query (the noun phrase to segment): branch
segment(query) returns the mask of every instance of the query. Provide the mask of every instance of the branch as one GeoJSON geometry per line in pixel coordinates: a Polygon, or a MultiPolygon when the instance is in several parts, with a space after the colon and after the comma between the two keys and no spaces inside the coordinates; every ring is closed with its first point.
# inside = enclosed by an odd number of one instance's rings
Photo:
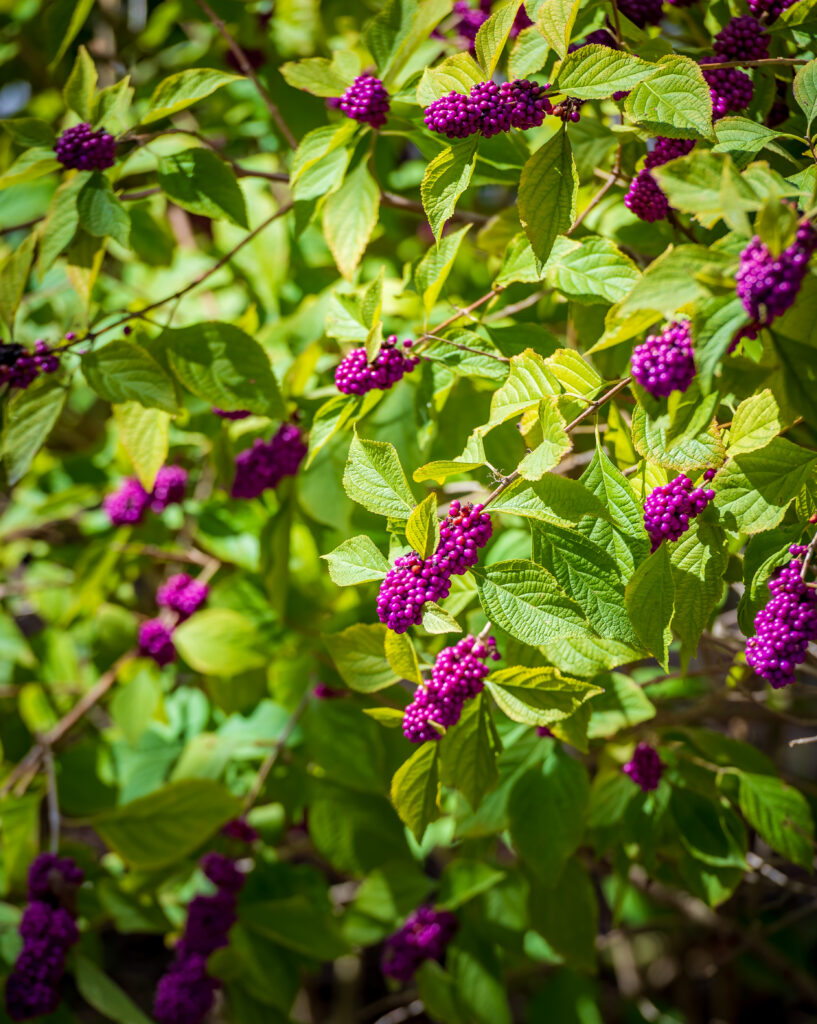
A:
{"type": "Polygon", "coordinates": [[[705,66],[706,70],[725,69],[731,68],[752,67],[779,66],[791,66],[804,65],[809,63],[809,59],[775,57],[777,58],[767,58],[756,60],[745,60],[729,61],[714,63],[707,63],[705,66]]]}
{"type": "Polygon", "coordinates": [[[586,218],[602,201],[608,193],[615,185],[621,169],[623,153],[623,145],[619,144],[614,165],[610,175],[607,179],[602,187],[591,200],[588,205],[578,216],[566,233],[569,236],[581,225],[586,218]]]}
{"type": "Polygon", "coordinates": [[[302,696],[296,708],[285,725],[272,750],[262,763],[246,799],[244,809],[245,813],[251,809],[262,792],[264,785],[282,750],[297,725],[309,702],[311,690],[307,689],[302,696]]]}
{"type": "Polygon", "coordinates": [[[807,573],[811,564],[814,559],[817,552],[817,533],[815,533],[807,548],[801,572],[801,579],[805,581],[807,573]]]}

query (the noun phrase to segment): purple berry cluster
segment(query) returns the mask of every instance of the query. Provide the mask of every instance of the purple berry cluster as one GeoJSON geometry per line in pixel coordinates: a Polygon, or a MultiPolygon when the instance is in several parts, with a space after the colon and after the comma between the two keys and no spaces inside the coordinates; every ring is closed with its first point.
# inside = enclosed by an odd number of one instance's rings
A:
{"type": "Polygon", "coordinates": [[[436,910],[429,906],[421,906],[412,913],[398,931],[391,935],[386,941],[381,963],[383,973],[403,983],[409,982],[425,960],[442,960],[447,946],[457,931],[458,923],[456,916],[449,912],[436,910]]]}
{"type": "Polygon", "coordinates": [[[666,485],[655,487],[648,496],[644,505],[644,524],[651,541],[651,550],[655,552],[663,541],[676,541],[687,531],[691,520],[699,515],[715,497],[714,489],[694,488],[690,479],[686,475],[682,474],[666,485]]]}
{"type": "Polygon", "coordinates": [[[188,475],[186,470],[178,466],[165,466],[160,469],[156,477],[152,491],[148,492],[136,478],[128,477],[123,480],[118,490],[106,496],[102,503],[112,525],[133,525],[141,522],[148,508],[157,513],[161,512],[170,505],[181,503],[184,498],[188,475]]]}
{"type": "Polygon", "coordinates": [[[620,11],[635,24],[641,28],[649,24],[657,24],[661,21],[663,0],[619,0],[618,5],[620,11]]]}
{"type": "Polygon", "coordinates": [[[74,915],[65,905],[72,906],[74,890],[83,882],[83,871],[69,858],[60,858],[53,854],[42,854],[31,863],[28,878],[28,905],[23,914],[19,929],[23,942],[23,947],[7,980],[5,997],[8,1016],[15,1021],[23,1021],[55,1012],[59,1003],[59,984],[64,972],[68,950],[80,939],[74,915]]]}
{"type": "Polygon", "coordinates": [[[691,341],[690,321],[675,321],[665,326],[659,335],[649,335],[645,342],[635,348],[631,360],[632,377],[655,398],[665,398],[675,391],[685,392],[695,376],[695,366],[691,341]]]}
{"type": "Polygon", "coordinates": [[[158,588],[156,597],[158,606],[168,608],[178,613],[179,622],[189,618],[207,599],[209,588],[206,583],[201,583],[185,573],[179,573],[172,576],[158,588]]]}
{"type": "Polygon", "coordinates": [[[707,70],[705,65],[722,62],[722,58],[717,56],[703,57],[699,62],[702,67],[703,76],[709,86],[713,107],[713,119],[717,120],[731,113],[742,111],[751,103],[754,92],[754,86],[751,78],[738,68],[719,68],[712,70],[707,70]]]}
{"type": "Polygon", "coordinates": [[[625,206],[638,218],[647,222],[652,223],[666,218],[670,211],[668,199],[648,169],[644,168],[635,176],[624,199],[625,206]]]}
{"type": "Polygon", "coordinates": [[[487,138],[514,128],[525,130],[541,125],[546,115],[553,110],[547,96],[548,85],[541,85],[532,80],[520,79],[504,83],[484,82],[475,84],[468,95],[452,92],[433,102],[424,112],[425,125],[432,131],[450,138],[464,138],[474,134],[480,134],[487,138]]]}
{"type": "Polygon", "coordinates": [[[741,16],[732,19],[714,38],[713,47],[716,56],[722,61],[755,61],[767,58],[769,53],[769,36],[760,22],[752,16],[741,16]]]}
{"type": "Polygon", "coordinates": [[[653,146],[645,159],[645,168],[649,170],[666,164],[673,160],[686,156],[696,145],[695,140],[675,139],[660,136],[655,138],[653,146]]]}
{"type": "Polygon", "coordinates": [[[646,742],[639,742],[635,749],[632,759],[621,767],[624,773],[645,792],[653,791],[658,787],[664,768],[663,764],[656,750],[646,742]]]}
{"type": "Polygon", "coordinates": [[[774,21],[779,15],[792,6],[798,0],[747,0],[748,6],[752,14],[757,17],[761,17],[766,16],[769,21],[774,21]]]}
{"type": "Polygon", "coordinates": [[[237,897],[245,881],[245,876],[238,870],[234,861],[220,853],[211,852],[205,855],[200,862],[205,875],[217,889],[213,894],[195,896],[189,905],[184,934],[176,947],[174,963],[158,983],[154,1003],[154,1015],[159,1024],[200,1024],[212,1007],[219,982],[207,974],[207,959],[214,951],[227,945],[229,941],[229,932],[237,917],[237,897]]]}
{"type": "Polygon", "coordinates": [[[765,326],[784,313],[794,304],[808,270],[809,261],[817,248],[817,232],[810,223],[803,223],[798,227],[794,242],[775,257],[757,235],[741,253],[740,265],[736,278],[737,293],[744,307],[756,324],[765,326]]]}
{"type": "Polygon", "coordinates": [[[81,123],[63,131],[53,147],[58,161],[67,169],[88,170],[105,170],[115,163],[115,138],[103,129],[95,130],[89,123],[81,123]]]}
{"type": "Polygon", "coordinates": [[[777,689],[795,682],[795,669],[805,659],[809,643],[817,641],[817,591],[802,578],[803,564],[802,558],[808,550],[803,545],[792,545],[789,550],[793,558],[788,565],[778,570],[768,584],[771,598],[767,605],[757,613],[754,622],[756,634],[746,642],[746,660],[756,673],[777,689]]]}
{"type": "Polygon", "coordinates": [[[436,727],[449,728],[459,721],[465,702],[477,696],[484,689],[484,681],[488,674],[487,659],[499,660],[495,639],[490,637],[483,641],[469,635],[453,646],[443,649],[436,658],[428,684],[418,687],[413,700],[404,710],[403,731],[407,739],[416,744],[441,739],[441,731],[436,727]]]}
{"type": "Polygon", "coordinates": [[[55,373],[59,368],[59,359],[44,340],[37,340],[33,354],[17,343],[0,344],[0,385],[7,384],[10,389],[26,389],[42,374],[55,373]]]}
{"type": "Polygon", "coordinates": [[[550,728],[546,726],[537,726],[536,729],[537,736],[541,738],[554,738],[554,734],[550,728]]]}
{"type": "Polygon", "coordinates": [[[212,412],[216,415],[224,419],[232,421],[242,420],[252,415],[250,411],[246,410],[228,411],[213,407],[212,412]]]}
{"type": "Polygon", "coordinates": [[[244,817],[229,820],[222,828],[222,834],[228,838],[248,845],[257,841],[260,837],[255,828],[249,824],[244,817]]]}
{"type": "Polygon", "coordinates": [[[269,442],[256,438],[252,447],[241,452],[235,459],[235,475],[231,490],[232,498],[257,498],[267,489],[274,489],[285,477],[294,476],[307,452],[307,448],[300,429],[292,423],[284,423],[269,442]]]}
{"type": "Polygon", "coordinates": [[[461,38],[466,41],[473,47],[479,28],[490,18],[492,0],[480,0],[477,7],[472,9],[467,0],[456,0],[453,7],[453,13],[459,18],[453,27],[461,38]]]}
{"type": "Polygon", "coordinates": [[[378,618],[396,633],[404,633],[412,625],[418,625],[422,622],[423,606],[429,602],[438,602],[448,596],[451,576],[462,574],[478,562],[478,551],[488,543],[492,533],[490,514],[483,512],[483,505],[461,505],[458,501],[454,501],[440,527],[440,542],[432,557],[425,561],[415,552],[397,559],[382,582],[377,601],[378,618]]]}
{"type": "Polygon", "coordinates": [[[560,118],[565,123],[570,122],[577,123],[581,116],[580,111],[585,102],[584,100],[569,97],[552,108],[552,115],[560,118]]]}
{"type": "Polygon", "coordinates": [[[161,619],[156,618],[146,620],[140,624],[138,635],[138,648],[141,656],[151,658],[159,667],[164,667],[174,661],[176,657],[176,651],[172,636],[173,628],[161,619]]]}
{"type": "Polygon", "coordinates": [[[356,348],[346,355],[338,365],[335,372],[335,383],[339,391],[345,394],[363,395],[372,390],[387,390],[402,379],[405,374],[411,372],[419,362],[419,358],[407,355],[413,343],[407,340],[399,344],[396,335],[391,335],[383,343],[375,358],[369,363],[364,347],[356,348]]]}
{"type": "Polygon", "coordinates": [[[340,98],[336,105],[349,117],[361,123],[366,123],[375,128],[380,128],[386,123],[390,106],[389,95],[380,79],[367,73],[356,77],[340,98]]]}

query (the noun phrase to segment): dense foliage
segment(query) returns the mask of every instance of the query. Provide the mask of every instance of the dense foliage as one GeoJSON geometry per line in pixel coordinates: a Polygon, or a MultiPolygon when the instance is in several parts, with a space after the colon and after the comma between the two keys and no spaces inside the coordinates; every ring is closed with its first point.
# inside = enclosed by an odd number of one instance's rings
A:
{"type": "Polygon", "coordinates": [[[809,264],[817,245],[817,0],[257,0],[7,0],[2,4],[0,186],[0,395],[2,423],[0,742],[0,966],[6,993],[0,1019],[175,1024],[426,1020],[457,1024],[814,1021],[817,665],[817,285],[809,264]]]}

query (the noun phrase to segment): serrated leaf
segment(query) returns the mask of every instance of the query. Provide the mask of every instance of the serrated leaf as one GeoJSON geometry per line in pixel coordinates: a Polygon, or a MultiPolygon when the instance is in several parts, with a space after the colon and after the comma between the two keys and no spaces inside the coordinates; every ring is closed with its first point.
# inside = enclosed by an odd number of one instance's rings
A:
{"type": "Polygon", "coordinates": [[[338,268],[345,277],[351,278],[364,252],[378,220],[380,193],[377,184],[369,171],[365,161],[361,162],[346,178],[342,186],[327,199],[323,211],[323,228],[325,236],[338,268]]]}
{"type": "Polygon", "coordinates": [[[324,126],[308,132],[301,140],[293,158],[289,182],[294,186],[303,175],[330,153],[345,146],[355,133],[358,125],[353,119],[345,119],[337,124],[324,126]]]}
{"type": "Polygon", "coordinates": [[[389,569],[389,563],[371,539],[364,534],[345,541],[331,552],[321,557],[327,561],[330,578],[338,586],[358,585],[384,579],[389,569]]]}
{"type": "Polygon", "coordinates": [[[563,676],[557,669],[549,667],[536,668],[510,667],[491,674],[485,685],[493,698],[506,715],[514,721],[533,726],[548,726],[571,717],[584,703],[601,692],[601,688],[585,681],[563,676]]]}
{"type": "Polygon", "coordinates": [[[147,408],[135,400],[113,405],[113,412],[122,444],[129,456],[142,486],[148,491],[152,490],[157,473],[167,460],[169,449],[169,426],[171,417],[168,413],[156,408],[147,408]]]}
{"type": "Polygon", "coordinates": [[[385,654],[390,666],[398,678],[407,680],[418,685],[423,685],[423,678],[421,674],[417,654],[411,639],[406,633],[399,634],[389,630],[386,634],[384,644],[385,654]]]}
{"type": "Polygon", "coordinates": [[[668,441],[669,418],[664,416],[653,420],[642,406],[637,406],[633,415],[632,426],[633,443],[639,454],[665,468],[681,471],[719,467],[725,459],[726,450],[717,427],[714,422],[708,430],[676,442],[668,441]]]}
{"type": "Polygon", "coordinates": [[[813,871],[814,853],[813,839],[814,833],[814,823],[808,802],[798,790],[772,775],[740,773],[740,785],[739,798],[741,811],[749,824],[771,848],[793,862],[809,871],[813,871]]]}
{"type": "Polygon", "coordinates": [[[414,508],[415,502],[395,448],[389,443],[362,439],[355,433],[350,448],[343,479],[343,486],[350,498],[372,512],[402,521],[407,521],[414,508]]]}
{"type": "Polygon", "coordinates": [[[245,200],[234,173],[229,166],[211,151],[203,148],[192,148],[161,158],[157,170],[157,179],[164,192],[178,205],[194,213],[211,218],[226,218],[241,227],[248,227],[245,200]]]}
{"type": "Polygon", "coordinates": [[[488,79],[492,76],[500,59],[504,48],[507,42],[521,4],[523,0],[511,0],[493,13],[478,29],[475,41],[475,50],[477,58],[488,79]]]}
{"type": "Polygon", "coordinates": [[[454,213],[458,199],[469,186],[476,162],[476,138],[470,138],[462,140],[457,140],[442,150],[427,166],[420,188],[423,207],[435,238],[439,242],[444,226],[454,213]]]}
{"type": "Polygon", "coordinates": [[[350,688],[362,693],[372,693],[392,685],[397,679],[385,656],[385,638],[388,630],[381,624],[354,624],[341,632],[323,637],[324,641],[339,673],[350,688]]]}
{"type": "Polygon", "coordinates": [[[696,518],[679,541],[671,545],[670,556],[674,586],[674,611],[671,630],[682,640],[682,664],[686,665],[697,649],[700,637],[722,597],[724,586],[723,578],[729,560],[723,530],[696,518]]]}
{"type": "Polygon", "coordinates": [[[746,117],[734,116],[729,116],[718,119],[715,123],[715,134],[718,140],[712,151],[716,153],[727,152],[756,153],[778,138],[778,132],[746,117]]]}
{"type": "Polygon", "coordinates": [[[541,401],[539,405],[538,418],[543,437],[542,441],[522,459],[518,467],[521,477],[527,480],[538,480],[560,463],[563,457],[572,448],[572,443],[565,429],[565,421],[558,409],[555,398],[551,397],[541,401]]]}
{"type": "Polygon", "coordinates": [[[533,154],[524,165],[520,180],[518,199],[518,209],[520,220],[536,257],[543,265],[550,254],[557,236],[567,231],[575,219],[578,178],[569,139],[563,127],[533,154]]]}
{"type": "Polygon", "coordinates": [[[542,480],[534,482],[519,480],[510,485],[491,505],[491,510],[570,527],[580,522],[584,516],[605,516],[605,509],[600,500],[578,481],[549,473],[542,480]]]}
{"type": "Polygon", "coordinates": [[[572,97],[585,100],[610,98],[615,92],[628,91],[654,71],[654,65],[634,55],[602,45],[590,44],[568,54],[561,64],[555,86],[572,97]]]}
{"type": "Polygon", "coordinates": [[[415,269],[414,276],[416,290],[422,297],[423,305],[427,314],[431,313],[447,280],[462,243],[471,226],[466,225],[458,231],[441,238],[437,245],[430,247],[415,269]]]}
{"type": "Polygon", "coordinates": [[[589,238],[581,241],[554,261],[552,253],[545,270],[553,275],[554,284],[565,296],[587,304],[618,302],[628,294],[642,275],[635,263],[612,242],[599,238],[589,238]]]}
{"type": "Polygon", "coordinates": [[[19,391],[8,400],[3,419],[3,455],[9,484],[14,484],[24,476],[58,419],[66,400],[68,390],[52,376],[45,375],[39,377],[26,389],[19,391]]]}
{"type": "Polygon", "coordinates": [[[783,430],[786,425],[777,401],[769,389],[765,389],[759,393],[744,400],[735,411],[729,436],[727,449],[730,457],[758,450],[765,447],[783,430]]]}
{"type": "Polygon", "coordinates": [[[177,113],[225,86],[235,82],[244,81],[243,76],[206,68],[194,68],[176,73],[163,80],[155,89],[148,104],[147,112],[142,119],[141,124],[149,124],[177,113]]]}
{"type": "Polygon", "coordinates": [[[433,554],[439,544],[440,536],[440,529],[437,508],[437,495],[432,493],[413,509],[406,526],[406,537],[409,543],[422,559],[427,559],[433,554]]]}
{"type": "Polygon", "coordinates": [[[551,47],[562,57],[566,55],[578,12],[581,6],[582,0],[543,0],[539,3],[536,18],[537,26],[551,47]]]}
{"type": "Polygon", "coordinates": [[[601,449],[597,449],[595,456],[581,478],[581,482],[606,510],[610,521],[600,517],[587,519],[579,523],[579,531],[604,548],[628,574],[645,558],[649,551],[649,540],[644,526],[642,509],[629,482],[601,449]]]}
{"type": "Polygon", "coordinates": [[[77,205],[81,226],[90,234],[100,238],[110,236],[121,245],[128,247],[131,223],[129,217],[120,201],[116,196],[108,179],[100,171],[95,171],[78,194],[77,205]]]}
{"type": "Polygon", "coordinates": [[[438,742],[432,741],[421,745],[415,752],[396,772],[392,780],[390,794],[392,802],[400,818],[413,834],[416,840],[420,842],[427,826],[439,816],[437,797],[439,787],[438,742]]]}
{"type": "Polygon", "coordinates": [[[428,602],[423,609],[422,627],[429,633],[433,635],[464,632],[454,617],[434,602],[428,602]]]}
{"type": "Polygon", "coordinates": [[[625,106],[627,115],[651,133],[676,138],[711,138],[713,133],[712,120],[712,103],[710,90],[697,63],[687,57],[673,55],[661,58],[652,75],[635,86],[628,96],[625,106]]]}
{"type": "Polygon", "coordinates": [[[372,407],[381,396],[376,392],[370,392],[365,396],[338,394],[333,396],[318,409],[313,420],[309,435],[309,448],[306,463],[306,469],[310,466],[315,457],[334,435],[351,422],[359,420],[364,414],[364,409],[372,407]]]}
{"type": "Polygon", "coordinates": [[[160,409],[170,413],[178,412],[175,388],[171,379],[159,363],[141,346],[125,339],[115,339],[103,347],[92,350],[82,357],[82,368],[89,385],[105,400],[115,404],[129,402],[137,402],[144,407],[160,409]]]}
{"type": "Polygon", "coordinates": [[[364,40],[375,60],[381,78],[387,87],[394,82],[405,65],[436,26],[451,11],[447,0],[389,0],[368,25],[364,34],[364,40]]]}
{"type": "Polygon", "coordinates": [[[807,119],[809,131],[817,113],[817,60],[813,60],[798,70],[794,82],[794,95],[797,102],[807,119]]]}
{"type": "Polygon", "coordinates": [[[436,100],[451,92],[456,92],[467,95],[475,84],[485,81],[485,77],[481,69],[470,52],[461,52],[448,57],[436,66],[425,69],[417,89],[417,101],[421,106],[426,107],[436,100]]]}
{"type": "Polygon", "coordinates": [[[494,726],[487,694],[483,692],[474,701],[467,701],[457,724],[447,730],[440,743],[440,777],[443,784],[460,790],[475,811],[484,797],[498,782],[497,758],[501,745],[494,726]]]}
{"type": "Polygon", "coordinates": [[[67,106],[76,112],[83,121],[90,123],[93,119],[94,96],[97,82],[97,72],[96,67],[85,46],[81,45],[78,50],[76,59],[63,91],[63,97],[67,106]]]}
{"type": "Polygon", "coordinates": [[[508,74],[510,79],[525,78],[538,71],[545,65],[550,49],[547,42],[537,28],[533,26],[527,28],[520,32],[515,41],[508,57],[508,74]]]}
{"type": "Polygon", "coordinates": [[[523,353],[512,357],[507,380],[492,396],[489,426],[493,426],[520,415],[528,409],[538,405],[545,395],[558,395],[561,390],[558,380],[548,367],[545,360],[531,349],[526,349],[523,353]]]}
{"type": "Polygon", "coordinates": [[[640,640],[667,672],[668,668],[669,645],[672,638],[670,627],[674,609],[675,591],[667,545],[663,543],[657,551],[650,555],[636,570],[626,587],[626,604],[629,617],[640,640]]]}
{"type": "Polygon", "coordinates": [[[279,69],[286,82],[294,88],[299,89],[320,97],[336,97],[341,95],[353,81],[342,75],[332,61],[322,57],[314,57],[296,61],[292,61],[282,64],[279,69]]]}

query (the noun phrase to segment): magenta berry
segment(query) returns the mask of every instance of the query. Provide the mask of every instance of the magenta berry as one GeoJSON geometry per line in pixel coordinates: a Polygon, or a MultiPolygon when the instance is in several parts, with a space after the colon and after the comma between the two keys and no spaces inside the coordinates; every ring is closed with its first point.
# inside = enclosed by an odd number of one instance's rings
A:
{"type": "Polygon", "coordinates": [[[27,878],[27,888],[28,896],[31,901],[42,901],[56,905],[67,892],[80,886],[84,879],[84,873],[71,858],[61,858],[52,853],[44,853],[36,857],[29,867],[27,878]]]}
{"type": "Polygon", "coordinates": [[[115,163],[115,138],[103,129],[95,130],[87,123],[81,123],[63,131],[53,147],[58,161],[67,169],[88,170],[105,170],[115,163]]]}
{"type": "Polygon", "coordinates": [[[313,694],[316,699],[321,700],[330,700],[345,696],[345,691],[331,687],[323,682],[318,682],[313,689],[313,694]]]}
{"type": "Polygon", "coordinates": [[[629,190],[624,199],[625,204],[629,210],[642,220],[652,223],[666,218],[671,210],[667,198],[651,174],[649,170],[643,168],[633,180],[629,190]]]}
{"type": "Polygon", "coordinates": [[[654,141],[654,146],[646,157],[644,166],[647,170],[661,166],[673,160],[687,155],[696,145],[695,140],[675,139],[659,136],[654,141]]]}
{"type": "Polygon", "coordinates": [[[371,75],[365,74],[357,76],[341,97],[337,105],[347,116],[359,122],[368,124],[375,128],[380,128],[386,123],[390,105],[389,96],[380,79],[371,75]]]}
{"type": "Polygon", "coordinates": [[[431,103],[424,113],[424,121],[428,129],[451,139],[463,139],[480,131],[480,117],[477,109],[468,96],[454,91],[431,103]]]}
{"type": "Polygon", "coordinates": [[[520,79],[498,85],[493,81],[474,84],[468,96],[453,92],[432,103],[426,110],[424,116],[425,124],[430,130],[451,138],[463,138],[478,133],[488,138],[501,132],[507,132],[513,127],[523,130],[541,125],[546,115],[553,110],[547,96],[548,85],[542,86],[532,80],[520,79]]]}
{"type": "Polygon", "coordinates": [[[754,16],[759,17],[765,17],[770,21],[774,21],[784,11],[791,7],[798,0],[747,0],[749,9],[754,16]]]}
{"type": "Polygon", "coordinates": [[[235,498],[256,498],[268,489],[274,489],[286,477],[295,475],[307,451],[300,429],[292,423],[284,423],[269,442],[257,438],[252,447],[241,452],[235,459],[235,476],[230,494],[235,498]]]}
{"type": "Polygon", "coordinates": [[[256,841],[260,838],[259,834],[243,817],[234,819],[225,824],[222,828],[222,834],[229,838],[246,844],[250,844],[256,841]]]}
{"type": "Polygon", "coordinates": [[[159,619],[151,619],[143,622],[140,626],[138,636],[138,643],[139,651],[142,656],[152,658],[161,668],[175,661],[176,652],[172,637],[172,630],[163,622],[159,619]]]}
{"type": "Polygon", "coordinates": [[[581,108],[584,104],[584,100],[569,97],[552,108],[552,114],[558,117],[565,123],[571,122],[576,123],[580,120],[581,114],[580,115],[581,108]]]}
{"type": "Polygon", "coordinates": [[[410,342],[402,342],[402,350],[395,335],[391,335],[385,340],[378,353],[370,363],[367,359],[366,351],[363,347],[352,350],[338,365],[335,372],[335,382],[338,390],[346,394],[362,395],[372,390],[387,390],[402,379],[405,374],[411,372],[419,362],[419,357],[413,357],[406,354],[411,346],[410,342]]]}
{"type": "Polygon", "coordinates": [[[206,972],[206,957],[190,955],[173,967],[159,979],[154,1000],[154,1015],[159,1024],[201,1024],[213,1006],[217,984],[206,972]]]}
{"type": "Polygon", "coordinates": [[[432,558],[425,561],[414,551],[397,559],[382,582],[377,600],[377,610],[380,621],[386,624],[388,628],[398,633],[405,633],[411,625],[421,625],[424,605],[429,602],[438,602],[448,596],[450,588],[450,575],[432,558]]]}
{"type": "Polygon", "coordinates": [[[537,726],[536,729],[537,735],[541,738],[554,738],[554,735],[550,728],[546,726],[537,726]]]}
{"type": "Polygon", "coordinates": [[[688,530],[691,520],[699,515],[715,497],[715,493],[712,489],[694,488],[689,478],[682,474],[666,485],[656,487],[648,496],[644,505],[644,524],[651,541],[651,550],[655,552],[663,541],[676,541],[688,530]]]}
{"type": "Polygon", "coordinates": [[[160,469],[156,477],[151,495],[151,506],[152,511],[159,513],[172,504],[180,504],[184,499],[188,475],[187,471],[183,468],[178,466],[165,466],[160,469]]]}
{"type": "Polygon", "coordinates": [[[549,85],[542,85],[530,79],[521,79],[501,84],[503,99],[509,112],[511,126],[520,130],[525,130],[540,126],[547,114],[553,112],[547,96],[549,85]]]}
{"type": "Polygon", "coordinates": [[[649,335],[645,342],[634,349],[631,361],[632,374],[635,380],[655,398],[667,397],[674,391],[686,391],[695,376],[695,370],[689,321],[675,321],[666,326],[659,335],[649,335]]]}
{"type": "Polygon", "coordinates": [[[436,658],[428,684],[418,687],[413,700],[404,711],[403,732],[408,740],[417,743],[440,739],[441,733],[432,722],[443,728],[451,727],[459,721],[464,704],[482,691],[489,669],[485,663],[487,659],[499,660],[494,637],[483,641],[469,635],[453,646],[443,649],[436,658]]]}
{"type": "Polygon", "coordinates": [[[663,0],[619,0],[618,6],[620,11],[635,24],[642,28],[649,24],[658,24],[662,16],[662,6],[663,0]]]}
{"type": "Polygon", "coordinates": [[[714,38],[713,46],[716,56],[722,61],[752,61],[766,59],[769,53],[769,36],[759,21],[751,16],[740,16],[732,19],[714,38]]]}
{"type": "Polygon", "coordinates": [[[118,490],[106,496],[103,501],[103,507],[112,525],[131,525],[140,523],[150,503],[150,496],[136,478],[127,477],[122,482],[118,490]]]}
{"type": "Polygon", "coordinates": [[[635,749],[632,759],[622,767],[623,772],[629,776],[643,791],[648,792],[654,790],[658,787],[664,768],[663,764],[656,750],[647,743],[639,742],[635,749]]]}
{"type": "Polygon", "coordinates": [[[479,0],[477,8],[472,8],[466,0],[456,0],[453,6],[453,12],[459,19],[455,25],[455,30],[466,42],[470,43],[472,49],[479,29],[490,16],[492,0],[479,0]]]}
{"type": "Polygon", "coordinates": [[[55,373],[59,368],[59,358],[41,338],[35,344],[35,348],[33,353],[16,343],[0,344],[0,386],[7,384],[10,389],[26,389],[42,374],[55,373]]]}
{"type": "Polygon", "coordinates": [[[492,534],[492,527],[490,515],[483,511],[483,505],[461,505],[459,501],[453,501],[449,507],[448,515],[440,525],[440,541],[433,558],[449,575],[461,575],[478,563],[478,551],[486,545],[492,534]]]}
{"type": "Polygon", "coordinates": [[[728,114],[742,111],[751,103],[754,92],[753,80],[739,68],[720,68],[708,71],[705,65],[723,61],[719,56],[704,57],[699,61],[704,78],[709,86],[713,107],[713,118],[717,120],[728,114]]]}
{"type": "Polygon", "coordinates": [[[232,421],[242,420],[252,415],[250,411],[246,410],[228,411],[213,407],[212,412],[216,415],[224,419],[232,421]]]}
{"type": "Polygon", "coordinates": [[[197,581],[184,572],[172,576],[157,589],[157,604],[161,607],[167,607],[177,612],[182,620],[187,618],[195,612],[206,600],[209,589],[207,585],[197,581]]]}
{"type": "Polygon", "coordinates": [[[736,276],[737,293],[750,317],[759,324],[767,325],[787,311],[794,303],[807,273],[809,262],[817,246],[817,232],[809,222],[798,226],[795,241],[776,258],[757,235],[741,253],[740,267],[736,276]]]}
{"type": "Polygon", "coordinates": [[[809,643],[817,641],[817,592],[802,579],[803,557],[806,549],[801,545],[793,545],[789,552],[795,556],[786,567],[778,569],[768,584],[771,598],[765,607],[758,612],[754,621],[756,635],[746,642],[746,660],[756,673],[777,689],[795,682],[795,669],[806,657],[809,643]]]}
{"type": "Polygon", "coordinates": [[[401,928],[386,940],[381,965],[384,974],[404,983],[410,981],[421,964],[427,960],[442,960],[447,946],[459,927],[456,916],[449,912],[436,910],[428,906],[421,906],[411,914],[401,928]]]}

